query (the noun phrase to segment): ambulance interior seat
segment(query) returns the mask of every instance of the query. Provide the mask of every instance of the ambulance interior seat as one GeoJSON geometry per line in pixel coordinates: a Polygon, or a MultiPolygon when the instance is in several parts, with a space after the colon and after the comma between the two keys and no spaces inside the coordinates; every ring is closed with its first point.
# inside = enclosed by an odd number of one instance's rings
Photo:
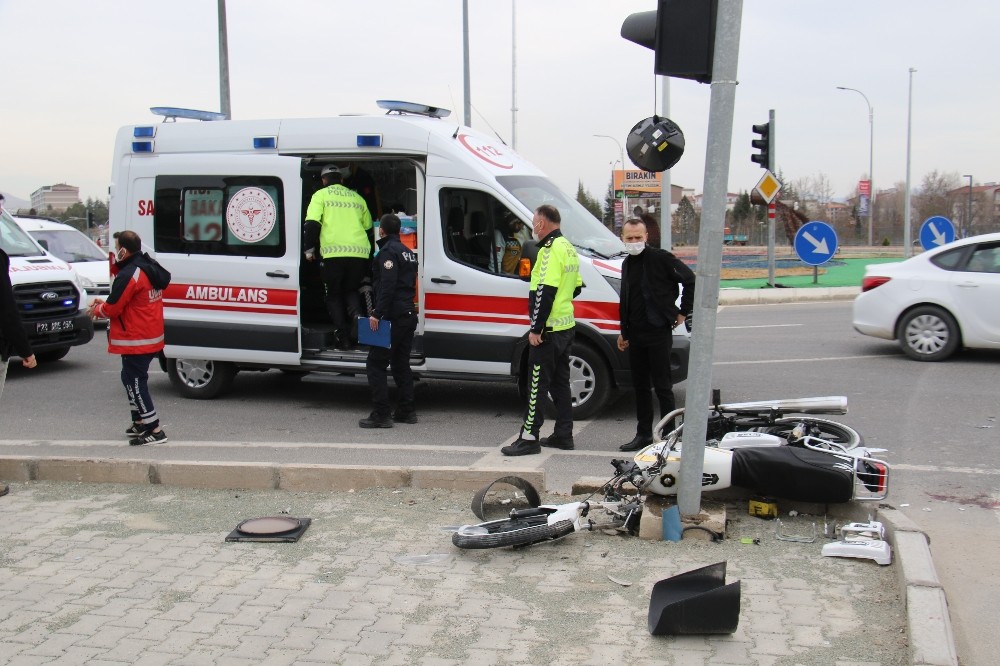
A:
{"type": "Polygon", "coordinates": [[[494,245],[494,241],[488,227],[484,211],[472,211],[470,215],[470,227],[473,235],[469,242],[473,263],[480,267],[489,269],[493,272],[500,272],[496,266],[494,245]]]}
{"type": "Polygon", "coordinates": [[[447,223],[447,239],[448,249],[451,255],[456,259],[463,262],[470,263],[471,256],[468,241],[464,234],[464,216],[463,211],[459,208],[450,208],[448,212],[447,223]]]}

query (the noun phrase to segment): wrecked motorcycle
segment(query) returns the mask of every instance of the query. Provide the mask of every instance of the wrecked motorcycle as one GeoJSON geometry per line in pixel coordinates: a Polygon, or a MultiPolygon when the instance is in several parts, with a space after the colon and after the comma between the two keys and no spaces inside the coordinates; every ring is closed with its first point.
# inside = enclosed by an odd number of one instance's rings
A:
{"type": "MultiPolygon", "coordinates": [[[[855,500],[882,500],[888,492],[889,465],[874,455],[884,450],[865,447],[859,434],[848,426],[809,414],[846,414],[846,397],[830,397],[719,404],[717,393],[709,420],[709,440],[705,449],[701,484],[703,492],[738,486],[781,499],[819,503],[837,503],[855,500]]],[[[636,453],[634,460],[611,460],[616,473],[602,488],[584,500],[556,505],[541,505],[521,486],[505,502],[521,502],[505,518],[458,527],[451,540],[458,548],[473,549],[520,546],[558,538],[582,530],[615,529],[636,533],[645,494],[676,495],[682,450],[683,408],[664,416],[654,429],[657,441],[636,453]],[[680,425],[661,438],[664,425],[678,421],[680,425]]],[[[484,496],[493,484],[478,492],[472,508],[480,520],[486,520],[484,496]]],[[[502,481],[525,484],[524,480],[508,477],[502,481]]]]}

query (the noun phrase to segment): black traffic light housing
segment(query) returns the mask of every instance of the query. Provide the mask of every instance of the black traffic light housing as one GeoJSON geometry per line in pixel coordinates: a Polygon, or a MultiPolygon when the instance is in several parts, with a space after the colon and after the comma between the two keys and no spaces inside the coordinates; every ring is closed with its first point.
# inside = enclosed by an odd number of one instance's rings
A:
{"type": "Polygon", "coordinates": [[[753,139],[751,143],[752,147],[760,152],[751,155],[751,161],[766,169],[770,168],[770,163],[771,143],[772,139],[770,122],[754,125],[752,127],[754,133],[760,135],[760,138],[753,139]]]}
{"type": "Polygon", "coordinates": [[[621,26],[621,37],[655,51],[654,74],[689,79],[711,84],[718,0],[658,0],[657,10],[630,14],[621,26]]]}

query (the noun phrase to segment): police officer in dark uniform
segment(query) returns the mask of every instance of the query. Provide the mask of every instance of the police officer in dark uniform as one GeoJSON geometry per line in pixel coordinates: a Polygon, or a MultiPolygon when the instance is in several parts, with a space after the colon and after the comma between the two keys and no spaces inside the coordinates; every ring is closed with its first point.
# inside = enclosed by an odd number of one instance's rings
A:
{"type": "Polygon", "coordinates": [[[417,255],[400,241],[400,218],[392,213],[381,216],[379,224],[378,252],[373,261],[375,306],[367,321],[371,329],[376,332],[382,322],[391,322],[390,348],[371,346],[366,365],[368,382],[372,390],[374,409],[368,417],[358,421],[361,428],[392,428],[394,423],[417,423],[414,399],[413,378],[409,363],[413,338],[417,323],[414,302],[418,262],[417,255]],[[398,403],[395,412],[390,411],[386,371],[389,366],[398,391],[398,403]]]}

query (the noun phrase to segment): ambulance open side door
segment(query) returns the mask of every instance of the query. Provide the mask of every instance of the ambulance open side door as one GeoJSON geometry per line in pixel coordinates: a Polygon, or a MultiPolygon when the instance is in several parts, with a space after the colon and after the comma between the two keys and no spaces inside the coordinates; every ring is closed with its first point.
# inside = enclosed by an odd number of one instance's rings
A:
{"type": "Polygon", "coordinates": [[[161,263],[172,273],[172,282],[163,295],[166,326],[165,356],[169,359],[298,366],[301,356],[299,263],[301,258],[302,186],[301,159],[268,154],[232,155],[185,153],[130,157],[126,227],[136,229],[161,263]]]}

